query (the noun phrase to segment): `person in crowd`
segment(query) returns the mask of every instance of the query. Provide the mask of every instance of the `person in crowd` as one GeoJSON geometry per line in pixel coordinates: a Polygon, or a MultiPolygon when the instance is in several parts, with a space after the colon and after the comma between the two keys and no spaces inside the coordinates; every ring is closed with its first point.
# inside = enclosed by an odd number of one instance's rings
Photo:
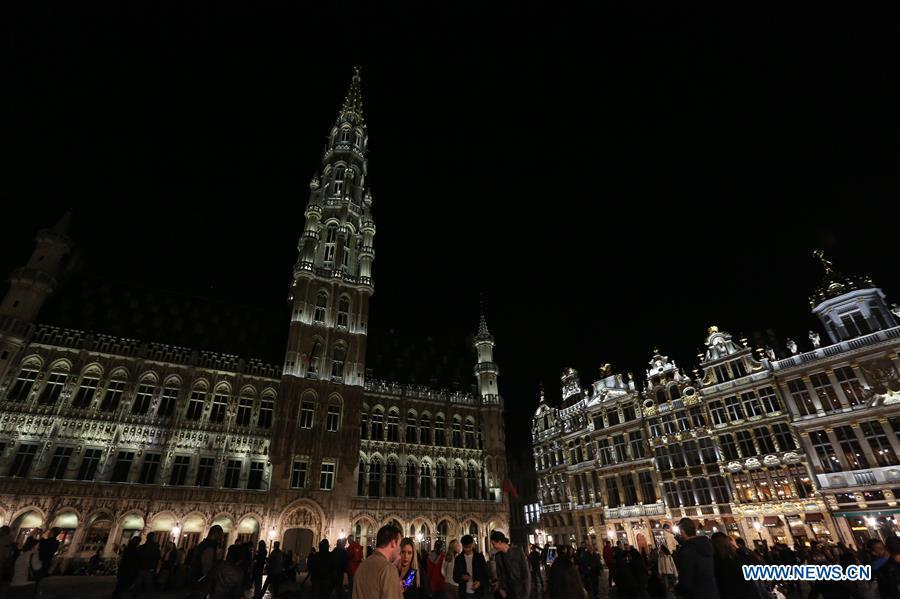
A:
{"type": "Polygon", "coordinates": [[[228,549],[226,559],[216,567],[212,574],[212,582],[210,595],[211,599],[240,599],[243,593],[245,572],[241,562],[241,548],[237,545],[233,545],[228,549]]]}
{"type": "Polygon", "coordinates": [[[715,581],[715,572],[712,546],[708,538],[697,536],[696,524],[689,518],[682,518],[678,523],[680,534],[676,539],[679,545],[674,557],[679,579],[676,588],[684,599],[719,599],[719,595],[715,581]]]}
{"type": "Polygon", "coordinates": [[[887,560],[882,569],[883,571],[877,580],[879,593],[882,599],[892,599],[900,597],[900,537],[894,536],[890,536],[885,542],[885,548],[887,555],[887,560]]]}
{"type": "MultiPolygon", "coordinates": [[[[53,566],[54,559],[60,547],[61,543],[59,537],[61,529],[57,527],[53,527],[40,539],[38,547],[39,558],[43,565],[41,569],[35,573],[35,579],[37,583],[36,589],[40,589],[40,581],[47,577],[50,573],[53,566]]],[[[39,594],[39,590],[35,593],[39,594]]]]}
{"type": "Polygon", "coordinates": [[[546,591],[544,595],[545,599],[588,599],[587,593],[580,581],[580,577],[577,569],[570,560],[560,556],[553,563],[548,574],[547,579],[546,591]]]}
{"type": "Polygon", "coordinates": [[[9,580],[11,573],[14,546],[12,533],[9,526],[5,525],[0,528],[0,585],[9,580]]]}
{"type": "Polygon", "coordinates": [[[253,562],[251,574],[251,578],[253,589],[253,597],[257,599],[262,597],[262,593],[263,575],[265,568],[268,553],[265,541],[260,540],[257,545],[257,550],[253,562]]]}
{"type": "Polygon", "coordinates": [[[459,541],[454,539],[448,544],[448,548],[443,560],[442,565],[441,573],[445,583],[446,595],[447,599],[459,599],[459,585],[453,580],[453,570],[455,565],[455,561],[460,552],[459,545],[459,541]]]}
{"type": "Polygon", "coordinates": [[[100,570],[102,566],[103,562],[100,549],[97,549],[90,559],[89,558],[87,573],[89,575],[96,575],[100,570]]]}
{"type": "Polygon", "coordinates": [[[541,577],[542,557],[542,553],[540,548],[537,544],[533,544],[528,557],[531,576],[532,595],[538,590],[543,593],[543,586],[541,577]]]}
{"type": "Polygon", "coordinates": [[[578,568],[582,581],[583,585],[591,598],[595,597],[598,593],[599,579],[602,569],[602,565],[599,554],[595,549],[593,545],[587,544],[578,559],[578,568]]]}
{"type": "Polygon", "coordinates": [[[161,563],[157,580],[158,585],[164,590],[171,590],[175,583],[176,572],[178,568],[180,559],[180,554],[174,542],[168,541],[162,554],[161,563]]]}
{"type": "Polygon", "coordinates": [[[30,537],[25,542],[18,556],[13,563],[12,575],[7,596],[11,599],[30,599],[36,595],[36,585],[35,574],[41,570],[44,564],[40,561],[39,542],[37,538],[30,537]]]}
{"type": "Polygon", "coordinates": [[[721,532],[715,532],[710,539],[713,549],[714,572],[717,588],[720,596],[730,599],[765,599],[757,585],[750,581],[745,580],[743,575],[742,566],[750,564],[745,557],[740,556],[737,552],[737,546],[730,537],[721,532]]]}
{"type": "Polygon", "coordinates": [[[266,567],[267,576],[261,592],[260,597],[264,596],[267,590],[271,587],[271,591],[273,595],[277,594],[283,579],[284,557],[280,547],[280,542],[274,541],[272,552],[268,556],[266,567]]]}
{"type": "Polygon", "coordinates": [[[332,570],[333,576],[333,587],[335,587],[337,599],[344,599],[344,579],[348,564],[348,554],[346,548],[346,539],[338,539],[336,547],[333,552],[333,566],[332,570]]]}
{"type": "Polygon", "coordinates": [[[403,599],[427,599],[428,595],[428,587],[427,576],[425,572],[422,568],[419,556],[415,550],[414,541],[412,538],[405,538],[401,540],[400,549],[400,555],[398,568],[400,581],[405,581],[411,572],[415,572],[413,579],[408,586],[404,584],[403,593],[403,599]]]}
{"type": "Polygon", "coordinates": [[[470,535],[464,535],[461,540],[464,551],[455,558],[453,573],[453,579],[459,586],[459,594],[462,599],[476,599],[482,596],[489,583],[488,569],[484,556],[474,550],[474,538],[470,535]]]}
{"type": "Polygon", "coordinates": [[[160,551],[155,532],[149,532],[145,541],[137,550],[137,567],[138,571],[136,589],[136,596],[142,596],[146,594],[151,594],[155,591],[156,575],[161,557],[160,551]]]}
{"type": "Polygon", "coordinates": [[[192,597],[203,598],[211,591],[214,571],[221,559],[221,550],[224,539],[224,531],[220,525],[213,525],[204,540],[194,548],[191,564],[191,584],[193,588],[192,597]]]}
{"type": "Polygon", "coordinates": [[[677,570],[670,551],[666,545],[662,544],[659,549],[657,561],[657,571],[663,590],[663,596],[667,598],[673,596],[677,578],[677,570]]]}
{"type": "Polygon", "coordinates": [[[603,557],[604,562],[609,573],[608,578],[608,588],[611,589],[615,586],[614,579],[614,563],[615,553],[611,542],[608,540],[604,542],[603,557]]]}
{"type": "Polygon", "coordinates": [[[310,572],[311,576],[313,591],[313,596],[317,599],[328,599],[333,587],[335,578],[334,573],[334,557],[330,549],[329,543],[327,539],[322,539],[319,544],[319,547],[314,564],[310,572]]]}
{"type": "Polygon", "coordinates": [[[138,566],[137,551],[141,539],[139,535],[135,535],[129,540],[127,545],[121,553],[120,559],[117,570],[117,582],[112,597],[113,599],[117,599],[124,592],[129,590],[135,583],[137,579],[139,570],[138,566]]]}
{"type": "Polygon", "coordinates": [[[296,582],[296,564],[294,557],[293,550],[288,549],[284,554],[283,559],[283,575],[282,582],[296,582]]]}
{"type": "Polygon", "coordinates": [[[353,579],[357,570],[362,562],[363,558],[363,552],[362,547],[358,541],[354,536],[348,536],[347,555],[347,571],[348,583],[352,595],[353,579]]]}
{"type": "Polygon", "coordinates": [[[429,591],[432,599],[445,599],[446,595],[446,582],[443,573],[443,568],[445,556],[444,549],[444,542],[439,539],[435,542],[431,551],[427,554],[425,564],[426,575],[428,582],[429,591]]]}
{"type": "Polygon", "coordinates": [[[386,525],[379,529],[376,536],[376,546],[371,555],[364,560],[354,574],[352,594],[352,599],[402,599],[402,589],[395,564],[399,559],[401,536],[400,530],[392,525],[386,525]]]}
{"type": "Polygon", "coordinates": [[[527,559],[521,548],[510,541],[502,530],[493,530],[490,536],[491,547],[496,551],[497,589],[502,599],[529,599],[530,591],[531,577],[527,559]]]}

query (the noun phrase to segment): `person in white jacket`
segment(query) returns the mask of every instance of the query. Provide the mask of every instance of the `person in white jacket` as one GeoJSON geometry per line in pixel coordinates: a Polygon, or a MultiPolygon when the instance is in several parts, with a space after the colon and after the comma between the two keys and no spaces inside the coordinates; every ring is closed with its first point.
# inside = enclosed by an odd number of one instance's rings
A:
{"type": "Polygon", "coordinates": [[[671,553],[666,545],[661,545],[657,565],[659,577],[664,587],[666,598],[673,596],[675,586],[677,577],[677,570],[671,553]]]}
{"type": "Polygon", "coordinates": [[[459,541],[453,539],[449,544],[442,566],[442,574],[446,584],[447,599],[458,599],[459,595],[458,588],[458,584],[453,579],[453,572],[455,560],[460,550],[459,541]]]}
{"type": "Polygon", "coordinates": [[[43,565],[39,558],[38,551],[38,539],[30,537],[26,541],[19,556],[17,557],[13,566],[13,572],[8,595],[9,599],[31,599],[34,595],[34,586],[36,582],[31,574],[39,571],[43,565]]]}

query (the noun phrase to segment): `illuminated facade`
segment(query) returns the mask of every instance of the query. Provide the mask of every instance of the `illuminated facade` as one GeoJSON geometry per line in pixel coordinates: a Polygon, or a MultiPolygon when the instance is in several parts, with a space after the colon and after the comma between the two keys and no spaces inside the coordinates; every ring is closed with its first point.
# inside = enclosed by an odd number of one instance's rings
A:
{"type": "Polygon", "coordinates": [[[820,254],[826,278],[811,300],[812,311],[820,320],[831,343],[821,344],[821,335],[810,331],[810,351],[801,352],[795,342],[788,339],[787,354],[779,359],[770,347],[751,350],[746,339],[735,341],[729,333],[710,326],[699,366],[689,377],[658,351],[652,358],[640,393],[631,377],[609,376],[608,364],[591,388],[582,390],[575,370],[567,369],[562,378],[562,405],[556,409],[542,399],[533,419],[533,448],[539,484],[541,529],[558,544],[621,539],[637,546],[665,542],[672,546],[671,525],[682,517],[693,517],[707,533],[719,530],[756,542],[803,543],[813,539],[859,544],[867,537],[900,533],[900,507],[896,504],[900,493],[900,309],[888,309],[883,293],[866,278],[841,276],[820,254]]]}
{"type": "Polygon", "coordinates": [[[360,80],[357,72],[328,139],[320,175],[313,178],[289,294],[291,313],[284,364],[274,365],[240,357],[39,324],[40,311],[55,289],[66,254],[72,249],[67,216],[52,229],[39,232],[30,262],[13,273],[0,310],[0,519],[22,537],[32,528],[59,526],[66,532],[67,558],[84,557],[99,549],[109,557],[131,536],[155,530],[189,548],[214,524],[221,524],[231,540],[276,540],[305,554],[312,543],[354,533],[371,545],[378,527],[392,520],[427,546],[437,537],[453,538],[471,532],[483,540],[492,527],[508,527],[508,507],[500,486],[506,475],[503,411],[493,354],[494,342],[483,316],[474,341],[476,393],[453,392],[365,379],[375,225],[367,182],[367,128],[363,119],[360,80]]]}

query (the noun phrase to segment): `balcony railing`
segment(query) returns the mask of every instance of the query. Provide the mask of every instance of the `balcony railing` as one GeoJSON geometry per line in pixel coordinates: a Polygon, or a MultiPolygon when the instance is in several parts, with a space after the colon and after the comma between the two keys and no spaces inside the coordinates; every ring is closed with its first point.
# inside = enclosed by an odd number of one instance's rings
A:
{"type": "Polygon", "coordinates": [[[843,341],[826,347],[822,347],[784,359],[773,362],[771,367],[775,370],[783,370],[807,363],[859,349],[884,343],[900,338],[900,325],[860,337],[843,341]]]}

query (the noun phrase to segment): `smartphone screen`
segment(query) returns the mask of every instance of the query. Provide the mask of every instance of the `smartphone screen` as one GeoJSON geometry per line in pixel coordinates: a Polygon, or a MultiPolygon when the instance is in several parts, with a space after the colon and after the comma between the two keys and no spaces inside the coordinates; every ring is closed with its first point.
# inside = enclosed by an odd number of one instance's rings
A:
{"type": "Polygon", "coordinates": [[[546,561],[547,564],[550,565],[554,562],[557,556],[557,549],[555,546],[549,548],[548,551],[546,561]]]}
{"type": "Polygon", "coordinates": [[[416,570],[411,569],[408,573],[403,582],[404,589],[409,588],[415,579],[416,574],[416,570]]]}

